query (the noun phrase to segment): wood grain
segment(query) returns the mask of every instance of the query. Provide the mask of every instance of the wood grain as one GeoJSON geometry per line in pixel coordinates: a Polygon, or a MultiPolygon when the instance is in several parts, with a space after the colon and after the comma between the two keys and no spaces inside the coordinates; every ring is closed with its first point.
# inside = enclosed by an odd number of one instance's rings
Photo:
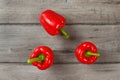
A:
{"type": "Polygon", "coordinates": [[[17,24],[24,23],[39,23],[38,17],[39,19],[39,15],[43,10],[50,9],[51,9],[59,13],[64,16],[67,20],[67,24],[79,23],[84,24],[119,24],[120,22],[120,1],[118,0],[61,0],[63,1],[59,0],[28,0],[30,1],[22,0],[0,0],[0,22],[1,24],[6,23],[6,24],[11,23],[19,23],[17,24]]]}
{"type": "Polygon", "coordinates": [[[120,17],[120,0],[0,0],[0,80],[56,80],[110,80],[120,80],[120,53],[120,17]],[[59,35],[54,36],[54,37],[47,34],[39,23],[39,15],[42,11],[47,9],[51,9],[57,12],[65,17],[67,21],[67,25],[65,26],[65,30],[70,34],[71,38],[67,40],[63,36],[59,35]],[[55,59],[52,67],[44,71],[39,71],[37,68],[27,64],[26,62],[30,54],[35,47],[39,46],[40,45],[45,45],[50,47],[54,52],[55,59]],[[92,42],[97,45],[98,50],[101,54],[101,56],[94,65],[84,65],[78,62],[75,57],[74,52],[75,48],[83,41],[88,41],[92,42]]]}
{"type": "Polygon", "coordinates": [[[120,64],[105,64],[101,65],[97,64],[91,65],[87,66],[89,65],[77,64],[55,64],[50,68],[47,70],[43,71],[39,71],[37,68],[30,65],[16,64],[0,64],[0,80],[22,80],[20,79],[25,80],[40,80],[38,79],[46,80],[56,80],[60,79],[65,80],[94,80],[119,80],[120,78],[119,74],[120,72],[120,64]]]}
{"type": "Polygon", "coordinates": [[[74,63],[78,62],[75,57],[74,55],[74,51],[77,46],[82,42],[85,41],[89,41],[95,43],[98,48],[98,49],[102,56],[99,58],[98,62],[120,62],[120,54],[119,56],[120,50],[119,51],[120,45],[120,36],[119,38],[120,30],[120,25],[67,25],[65,28],[65,29],[71,36],[72,37],[68,40],[63,37],[64,36],[58,35],[53,37],[53,36],[48,35],[40,25],[0,25],[0,62],[26,62],[27,58],[34,48],[40,45],[44,45],[48,46],[54,50],[55,56],[55,63],[74,63]]]}

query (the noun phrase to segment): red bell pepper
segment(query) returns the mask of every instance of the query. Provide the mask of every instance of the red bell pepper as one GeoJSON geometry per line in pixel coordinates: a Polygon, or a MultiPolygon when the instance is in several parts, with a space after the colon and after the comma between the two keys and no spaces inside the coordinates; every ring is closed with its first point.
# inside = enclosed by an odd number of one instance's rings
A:
{"type": "Polygon", "coordinates": [[[51,10],[46,10],[42,12],[39,19],[41,24],[42,24],[43,28],[51,35],[53,36],[61,33],[62,34],[67,38],[69,38],[70,37],[67,32],[64,32],[66,31],[62,28],[65,26],[66,22],[65,18],[59,14],[51,10]]]}
{"type": "Polygon", "coordinates": [[[76,56],[78,60],[79,61],[85,64],[91,64],[95,62],[100,55],[101,54],[97,53],[97,49],[95,45],[93,43],[89,42],[85,42],[81,44],[76,48],[75,53],[76,56]]]}
{"type": "Polygon", "coordinates": [[[33,52],[31,53],[29,58],[31,59],[28,59],[27,63],[30,64],[31,64],[37,67],[41,70],[44,70],[48,68],[52,65],[54,61],[54,57],[53,52],[49,47],[45,46],[40,46],[36,48],[35,48],[33,52]]]}

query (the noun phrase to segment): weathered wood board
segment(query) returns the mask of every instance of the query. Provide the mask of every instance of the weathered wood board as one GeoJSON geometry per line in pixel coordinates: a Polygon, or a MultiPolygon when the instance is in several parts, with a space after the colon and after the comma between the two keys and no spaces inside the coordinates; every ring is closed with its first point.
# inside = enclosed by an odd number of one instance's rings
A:
{"type": "Polygon", "coordinates": [[[77,62],[75,57],[74,55],[74,51],[75,49],[81,42],[88,41],[95,43],[98,48],[99,51],[102,55],[98,62],[120,62],[120,54],[119,56],[120,50],[119,51],[120,45],[120,36],[119,38],[120,30],[120,25],[66,25],[65,29],[69,34],[70,32],[71,38],[67,40],[63,36],[59,35],[53,36],[48,35],[44,29],[39,25],[1,25],[0,28],[0,62],[26,62],[27,59],[29,54],[31,53],[34,48],[40,45],[45,45],[50,47],[54,50],[55,56],[56,57],[55,62],[58,63],[77,62]]]}
{"type": "Polygon", "coordinates": [[[119,80],[120,78],[120,64],[101,64],[103,65],[99,64],[90,65],[76,64],[53,64],[53,66],[47,70],[43,71],[39,71],[38,69],[34,67],[29,65],[17,64],[0,64],[0,80],[22,80],[20,79],[25,80],[41,80],[39,79],[46,80],[76,80],[74,79],[79,80],[102,80],[100,79],[105,80],[119,80]]]}
{"type": "Polygon", "coordinates": [[[116,24],[120,23],[120,1],[118,0],[34,0],[28,0],[30,1],[24,0],[0,0],[0,23],[19,23],[17,24],[24,23],[39,23],[39,15],[43,10],[50,9],[54,10],[63,15],[67,20],[67,24],[77,23],[86,24],[116,24]]]}

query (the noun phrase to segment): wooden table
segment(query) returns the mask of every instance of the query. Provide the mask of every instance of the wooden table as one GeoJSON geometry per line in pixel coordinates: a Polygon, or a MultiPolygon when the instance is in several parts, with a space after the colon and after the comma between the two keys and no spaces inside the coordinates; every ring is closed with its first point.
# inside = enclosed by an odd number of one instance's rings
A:
{"type": "Polygon", "coordinates": [[[0,0],[0,80],[120,80],[120,24],[120,0],[0,0]],[[63,37],[59,35],[54,37],[51,36],[46,33],[39,23],[39,13],[46,9],[51,9],[59,13],[64,16],[67,20],[67,25],[64,27],[71,36],[71,40],[67,40],[63,37]],[[47,70],[43,71],[39,71],[37,68],[27,64],[26,61],[29,55],[35,47],[39,46],[40,45],[45,45],[50,47],[54,50],[55,60],[54,65],[50,68],[47,70]],[[84,41],[89,41],[95,43],[99,50],[102,56],[98,59],[96,63],[92,65],[86,65],[79,63],[76,59],[74,55],[74,51],[77,46],[84,41]]]}

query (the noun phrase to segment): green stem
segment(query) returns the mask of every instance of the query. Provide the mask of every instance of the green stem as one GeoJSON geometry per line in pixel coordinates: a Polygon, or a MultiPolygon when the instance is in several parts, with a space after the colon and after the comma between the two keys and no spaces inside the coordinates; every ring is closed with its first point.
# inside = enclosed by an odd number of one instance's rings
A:
{"type": "Polygon", "coordinates": [[[36,58],[28,59],[27,62],[28,64],[32,64],[32,62],[39,61],[39,62],[43,62],[45,60],[45,56],[42,54],[41,54],[36,58]]]}
{"type": "Polygon", "coordinates": [[[88,57],[93,56],[100,57],[100,53],[93,53],[90,51],[86,51],[85,56],[88,57]]]}
{"type": "Polygon", "coordinates": [[[62,28],[60,28],[61,33],[68,39],[69,37],[70,39],[70,35],[62,28]]]}

